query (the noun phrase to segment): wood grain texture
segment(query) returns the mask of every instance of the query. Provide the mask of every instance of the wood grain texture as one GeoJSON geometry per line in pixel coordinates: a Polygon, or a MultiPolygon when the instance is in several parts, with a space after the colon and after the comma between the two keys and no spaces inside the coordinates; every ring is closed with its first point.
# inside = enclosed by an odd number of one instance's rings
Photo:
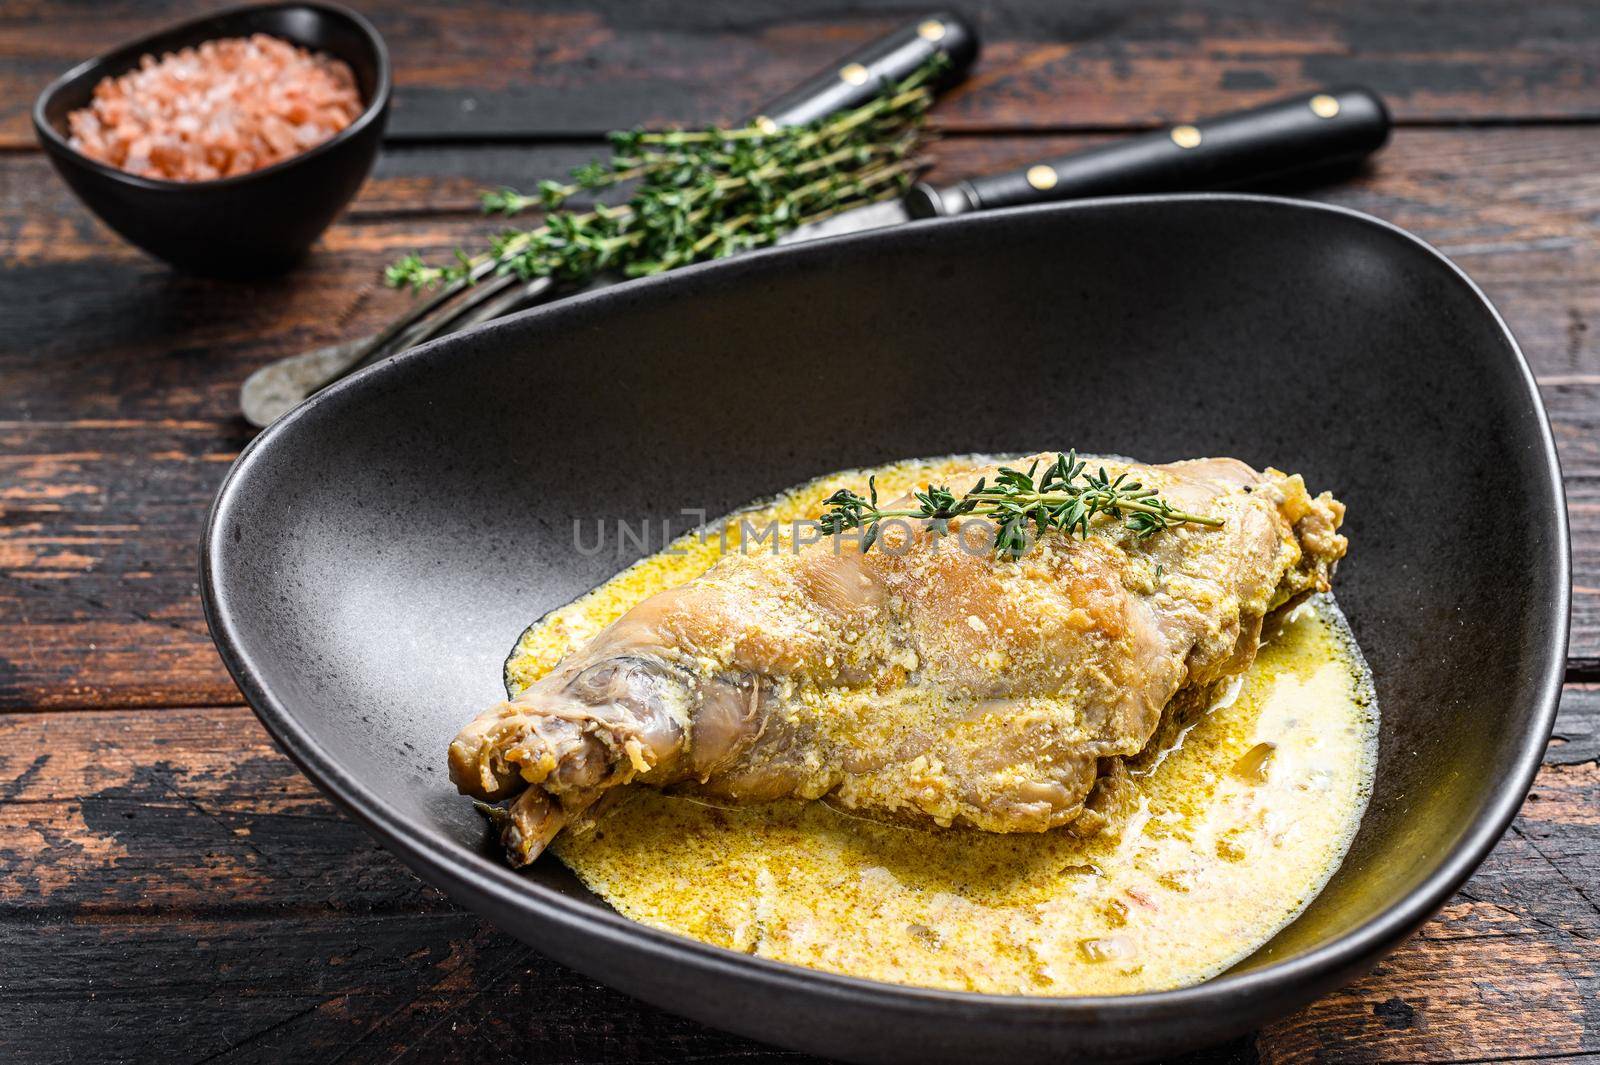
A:
{"type": "MultiPolygon", "coordinates": [[[[0,868],[0,995],[0,1061],[145,1060],[156,1051],[189,1062],[215,1053],[231,1062],[369,1060],[416,1062],[797,1060],[641,1006],[540,957],[422,885],[323,798],[276,749],[247,709],[215,708],[0,715],[0,868]]],[[[1571,687],[1539,782],[1505,840],[1464,890],[1423,931],[1363,980],[1248,1040],[1195,1061],[1455,1061],[1600,1052],[1600,916],[1592,892],[1600,876],[1599,687],[1571,687]],[[1484,1023],[1514,1010],[1517,1024],[1484,1023]]]]}
{"type": "MultiPolygon", "coordinates": [[[[332,229],[304,267],[281,280],[252,284],[209,282],[175,275],[105,234],[33,155],[0,155],[0,241],[14,253],[0,272],[0,303],[9,309],[0,345],[0,594],[0,708],[208,705],[239,699],[210,645],[196,594],[196,549],[209,499],[250,431],[233,413],[238,383],[271,358],[374,329],[405,302],[374,281],[381,263],[406,250],[440,252],[493,230],[472,211],[474,190],[497,181],[528,185],[587,158],[591,145],[391,151],[348,218],[332,229]]],[[[1562,455],[1570,502],[1576,573],[1573,654],[1583,668],[1600,668],[1600,339],[1600,246],[1593,238],[1600,197],[1590,130],[1543,128],[1512,130],[1404,130],[1367,175],[1347,184],[1299,191],[1394,220],[1438,244],[1469,269],[1505,314],[1541,380],[1562,455]]],[[[1019,166],[1102,137],[948,138],[936,146],[942,180],[1019,166]]]]}
{"type": "MultiPolygon", "coordinates": [[[[532,182],[588,159],[603,129],[738,116],[923,8],[872,0],[826,8],[773,0],[664,5],[612,0],[482,0],[470,5],[359,2],[389,40],[399,71],[389,144],[373,180],[299,271],[265,284],[215,283],[180,277],[129,249],[86,214],[33,150],[26,112],[41,85],[73,62],[133,36],[237,0],[11,0],[0,6],[0,1011],[0,1062],[395,1062],[806,1061],[645,1007],[545,960],[421,884],[330,803],[277,751],[240,699],[212,649],[196,598],[197,542],[210,496],[251,432],[233,411],[239,381],[270,358],[374,329],[404,301],[374,282],[380,264],[403,251],[440,252],[491,230],[474,212],[477,188],[532,182]]],[[[1003,0],[983,6],[984,59],[966,86],[940,105],[939,181],[1023,165],[1133,129],[1239,107],[1328,82],[1363,81],[1387,95],[1403,128],[1367,174],[1337,187],[1285,189],[1378,214],[1426,237],[1462,263],[1503,311],[1537,374],[1565,465],[1577,584],[1570,677],[1600,682],[1600,172],[1594,167],[1600,111],[1600,16],[1593,0],[1348,1],[1341,3],[1003,0]]],[[[1600,1061],[1600,684],[1569,684],[1540,778],[1509,834],[1446,910],[1368,977],[1250,1038],[1189,1060],[1201,1063],[1600,1061]]]]}
{"type": "MultiPolygon", "coordinates": [[[[1291,5],[1265,0],[1217,0],[1202,6],[1169,0],[1131,6],[1118,0],[1006,0],[974,6],[985,42],[981,66],[940,116],[947,128],[975,130],[1103,128],[1183,120],[1333,83],[1366,82],[1390,99],[1401,121],[1600,118],[1600,22],[1584,0],[1471,0],[1443,9],[1421,0],[1352,0],[1342,4],[1291,5]]],[[[620,0],[570,0],[534,6],[509,0],[456,5],[370,0],[360,6],[390,43],[397,72],[392,127],[396,139],[449,139],[593,134],[643,123],[691,122],[745,115],[860,44],[940,5],[889,0],[856,0],[847,10],[806,10],[784,0],[719,0],[667,6],[620,0]]],[[[120,0],[82,5],[14,0],[0,10],[0,145],[32,143],[26,109],[48,80],[87,57],[205,10],[228,6],[227,0],[120,0]]]]}

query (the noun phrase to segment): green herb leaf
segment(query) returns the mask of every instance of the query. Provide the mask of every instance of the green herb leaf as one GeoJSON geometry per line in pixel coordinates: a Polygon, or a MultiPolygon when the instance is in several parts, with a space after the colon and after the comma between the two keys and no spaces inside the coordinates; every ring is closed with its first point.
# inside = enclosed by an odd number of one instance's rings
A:
{"type": "Polygon", "coordinates": [[[566,181],[540,181],[533,196],[502,188],[482,195],[484,211],[507,215],[538,207],[546,212],[541,226],[491,237],[487,251],[474,256],[458,251],[455,263],[434,267],[415,254],[396,261],[384,274],[389,285],[420,290],[444,288],[450,295],[494,274],[584,282],[603,271],[642,276],[772,243],[796,228],[860,206],[903,195],[922,170],[923,119],[934,98],[933,83],[948,59],[938,56],[864,105],[800,126],[773,129],[767,122],[726,129],[613,132],[610,136],[613,156],[577,167],[566,181]],[[632,188],[625,203],[573,211],[564,205],[579,192],[599,192],[625,184],[632,188]]]}
{"type": "Polygon", "coordinates": [[[1104,467],[1090,474],[1073,451],[1057,455],[1040,476],[1040,462],[1036,460],[1026,472],[1001,466],[991,480],[982,477],[965,496],[957,497],[948,487],[930,485],[912,492],[917,510],[881,510],[874,478],[869,478],[870,500],[844,488],[824,500],[819,526],[827,536],[849,529],[866,528],[861,550],[867,551],[877,540],[880,523],[889,518],[926,519],[934,536],[946,535],[951,519],[968,514],[988,519],[996,526],[994,550],[998,556],[1016,559],[1031,547],[1030,531],[1041,537],[1053,530],[1085,539],[1096,517],[1120,521],[1136,539],[1145,539],[1176,525],[1187,524],[1221,527],[1223,519],[1190,514],[1176,509],[1126,472],[1112,478],[1104,467]]]}

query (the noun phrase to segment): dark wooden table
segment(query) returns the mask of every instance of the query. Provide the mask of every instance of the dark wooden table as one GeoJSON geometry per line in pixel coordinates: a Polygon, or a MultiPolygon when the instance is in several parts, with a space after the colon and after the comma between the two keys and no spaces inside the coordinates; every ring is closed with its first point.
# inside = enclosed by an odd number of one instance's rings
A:
{"type": "MultiPolygon", "coordinates": [[[[526,185],[587,158],[607,128],[735,116],[917,11],[903,1],[829,4],[799,0],[711,0],[673,5],[604,0],[446,5],[358,0],[392,44],[398,81],[390,138],[373,180],[300,270],[270,283],[216,283],[178,276],[120,243],[76,204],[35,148],[25,114],[37,89],[71,63],[206,4],[19,0],[0,9],[0,1062],[581,1062],[792,1058],[644,1007],[549,962],[423,886],[318,794],[268,740],[222,668],[208,637],[196,591],[196,545],[209,498],[250,431],[234,412],[239,382],[268,359],[377,327],[404,300],[374,282],[382,263],[405,250],[439,251],[486,231],[473,195],[484,184],[526,185]]],[[[939,178],[1009,167],[1111,135],[1340,81],[1365,81],[1388,96],[1400,124],[1391,146],[1359,180],[1308,193],[1398,222],[1440,246],[1476,277],[1509,320],[1539,378],[1564,462],[1575,549],[1575,607],[1568,690],[1542,772],[1516,823],[1479,873],[1431,924],[1367,978],[1207,1060],[1476,1061],[1600,1056],[1600,338],[1600,5],[1573,0],[1482,0],[1445,6],[1361,0],[1300,11],[1263,1],[1012,0],[986,5],[984,58],[967,85],[940,106],[939,178]]]]}

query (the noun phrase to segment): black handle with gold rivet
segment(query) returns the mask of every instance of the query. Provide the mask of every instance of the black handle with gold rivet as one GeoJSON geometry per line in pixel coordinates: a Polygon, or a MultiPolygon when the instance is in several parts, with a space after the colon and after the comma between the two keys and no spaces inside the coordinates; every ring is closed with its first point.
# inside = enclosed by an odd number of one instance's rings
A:
{"type": "Polygon", "coordinates": [[[765,106],[754,119],[758,122],[769,121],[775,126],[800,125],[869,101],[883,90],[884,83],[903,80],[935,55],[942,53],[949,60],[938,82],[942,87],[962,78],[978,54],[979,42],[976,31],[967,20],[951,12],[937,12],[917,19],[855,51],[785,95],[765,106]]]}
{"type": "Polygon", "coordinates": [[[1356,160],[1380,148],[1388,138],[1391,120],[1381,99],[1368,89],[1353,87],[1303,94],[1268,105],[1109,143],[1004,174],[972,179],[940,190],[919,184],[907,200],[911,214],[920,217],[1091,196],[1182,191],[1237,189],[1299,172],[1356,160]]]}

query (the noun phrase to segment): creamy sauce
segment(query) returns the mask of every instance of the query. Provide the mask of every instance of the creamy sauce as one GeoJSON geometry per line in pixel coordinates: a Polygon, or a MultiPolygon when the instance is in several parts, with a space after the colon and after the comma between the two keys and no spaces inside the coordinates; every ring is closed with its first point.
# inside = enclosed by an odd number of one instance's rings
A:
{"type": "MultiPolygon", "coordinates": [[[[1194,722],[1168,722],[1130,768],[1135,796],[1123,821],[1089,840],[1063,832],[1006,835],[890,826],[851,817],[819,803],[781,803],[726,810],[640,788],[588,834],[559,836],[552,849],[589,887],[629,918],[724,947],[795,964],[876,980],[993,993],[1052,995],[1129,993],[1189,985],[1215,975],[1255,950],[1307,906],[1341,862],[1367,803],[1375,758],[1377,711],[1365,665],[1331,597],[1318,597],[1275,628],[1247,676],[1194,722]]],[[[690,535],[530,627],[507,666],[508,687],[519,690],[643,598],[703,573],[725,550],[719,538],[690,535]]],[[[741,516],[752,527],[816,515],[822,499],[842,485],[862,490],[871,471],[888,497],[971,464],[954,458],[828,476],[729,520],[728,544],[738,546],[741,516]]]]}

